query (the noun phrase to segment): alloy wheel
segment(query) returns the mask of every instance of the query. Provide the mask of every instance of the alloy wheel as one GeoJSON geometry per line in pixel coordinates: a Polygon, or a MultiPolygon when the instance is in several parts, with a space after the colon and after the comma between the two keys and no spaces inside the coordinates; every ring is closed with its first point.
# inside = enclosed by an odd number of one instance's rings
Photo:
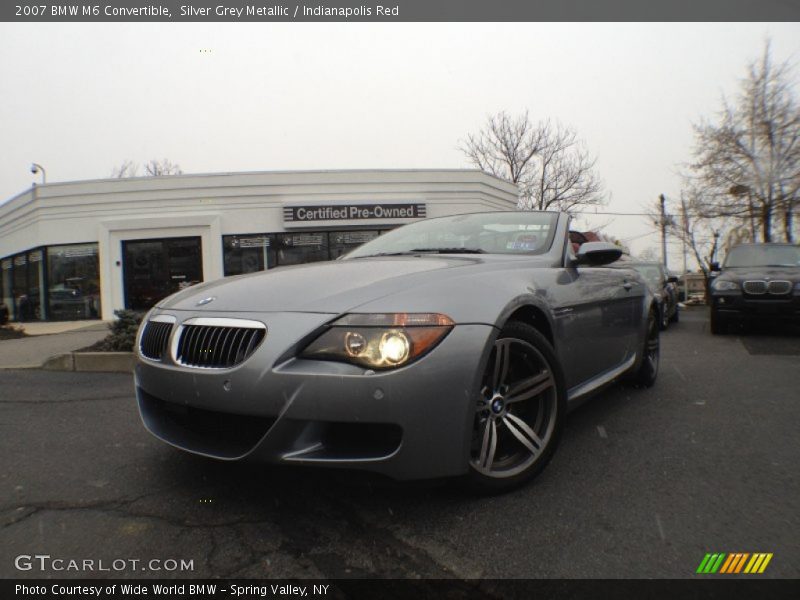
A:
{"type": "Polygon", "coordinates": [[[527,341],[514,338],[501,338],[496,341],[483,379],[481,392],[477,400],[470,461],[474,471],[493,478],[511,478],[530,468],[544,453],[553,436],[557,414],[557,387],[552,368],[543,354],[527,341]]]}

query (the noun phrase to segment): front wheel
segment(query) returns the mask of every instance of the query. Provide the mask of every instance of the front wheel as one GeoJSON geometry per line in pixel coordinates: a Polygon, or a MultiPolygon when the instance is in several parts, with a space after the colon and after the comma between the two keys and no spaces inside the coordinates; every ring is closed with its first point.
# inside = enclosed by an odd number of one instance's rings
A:
{"type": "Polygon", "coordinates": [[[496,493],[508,491],[529,480],[543,470],[555,450],[566,411],[566,392],[562,370],[552,347],[545,337],[530,325],[513,322],[506,325],[495,342],[482,379],[481,387],[476,399],[467,481],[473,490],[485,493],[496,493]]]}

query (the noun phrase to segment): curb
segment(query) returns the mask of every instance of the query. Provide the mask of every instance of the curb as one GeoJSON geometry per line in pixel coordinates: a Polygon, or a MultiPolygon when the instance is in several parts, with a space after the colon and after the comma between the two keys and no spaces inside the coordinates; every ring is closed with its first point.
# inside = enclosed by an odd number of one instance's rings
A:
{"type": "Polygon", "coordinates": [[[136,362],[135,355],[131,352],[71,352],[49,358],[41,367],[43,370],[58,371],[94,372],[113,372],[132,373],[136,362]]]}

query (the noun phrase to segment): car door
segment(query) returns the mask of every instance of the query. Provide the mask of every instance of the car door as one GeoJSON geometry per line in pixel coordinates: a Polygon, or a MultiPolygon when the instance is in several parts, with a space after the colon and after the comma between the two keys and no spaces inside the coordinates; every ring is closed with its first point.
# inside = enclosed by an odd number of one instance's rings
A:
{"type": "Polygon", "coordinates": [[[568,237],[564,247],[563,260],[564,268],[559,270],[551,299],[555,324],[559,341],[558,351],[564,367],[568,388],[575,388],[598,376],[618,368],[628,360],[636,350],[641,309],[637,308],[645,289],[634,270],[623,268],[617,263],[607,266],[576,265],[572,239],[568,237]]]}
{"type": "Polygon", "coordinates": [[[629,358],[632,341],[635,336],[634,317],[634,304],[632,300],[632,290],[636,286],[625,271],[606,267],[581,266],[564,270],[562,279],[570,289],[568,295],[562,295],[564,303],[556,309],[556,314],[562,326],[568,355],[564,357],[569,363],[570,380],[568,387],[574,387],[621,365],[629,358]]]}

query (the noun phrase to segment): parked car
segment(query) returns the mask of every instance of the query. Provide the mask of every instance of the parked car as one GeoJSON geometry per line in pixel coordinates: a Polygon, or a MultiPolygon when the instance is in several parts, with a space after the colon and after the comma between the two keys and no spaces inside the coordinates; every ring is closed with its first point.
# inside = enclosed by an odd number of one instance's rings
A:
{"type": "Polygon", "coordinates": [[[677,277],[669,274],[662,263],[654,262],[641,262],[631,261],[620,264],[636,269],[643,277],[655,297],[659,314],[659,323],[662,330],[666,329],[670,323],[677,323],[679,319],[677,277]]]}
{"type": "Polygon", "coordinates": [[[712,265],[712,270],[717,274],[710,285],[710,329],[713,334],[726,334],[732,325],[739,325],[748,320],[800,323],[800,247],[790,244],[767,243],[763,244],[741,244],[731,249],[721,269],[717,264],[712,265]]]}
{"type": "MultiPolygon", "coordinates": [[[[54,320],[78,320],[88,318],[91,314],[91,298],[83,294],[80,289],[61,284],[57,284],[49,289],[48,294],[49,301],[48,318],[54,320]]],[[[17,299],[19,320],[24,321],[42,320],[41,299],[40,291],[37,287],[31,289],[29,294],[22,294],[17,299]]]]}
{"type": "Polygon", "coordinates": [[[384,234],[335,261],[291,266],[199,284],[164,299],[145,317],[140,328],[135,383],[138,406],[145,427],[158,438],[183,450],[224,460],[255,459],[285,464],[369,469],[399,479],[464,476],[480,490],[502,491],[520,484],[544,469],[556,446],[567,410],[624,375],[643,387],[655,384],[659,362],[658,306],[643,280],[634,270],[605,267],[620,257],[621,248],[604,242],[584,242],[575,254],[569,238],[569,215],[555,212],[496,212],[427,219],[384,234]]]}

